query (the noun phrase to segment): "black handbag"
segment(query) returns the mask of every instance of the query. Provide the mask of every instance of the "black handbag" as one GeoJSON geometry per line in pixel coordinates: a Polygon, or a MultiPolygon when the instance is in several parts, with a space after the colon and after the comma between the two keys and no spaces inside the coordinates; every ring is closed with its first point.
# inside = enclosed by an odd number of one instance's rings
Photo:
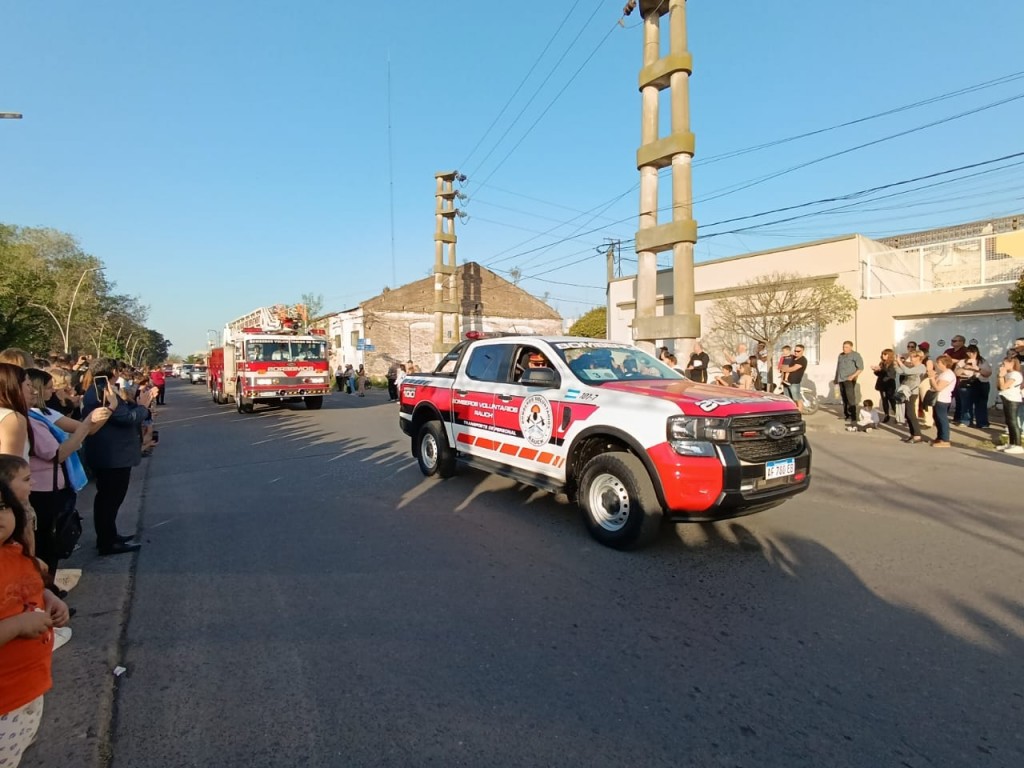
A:
{"type": "Polygon", "coordinates": [[[938,393],[936,390],[932,389],[926,392],[921,401],[923,407],[934,407],[937,401],[938,393]]]}
{"type": "Polygon", "coordinates": [[[56,557],[60,560],[69,558],[76,548],[83,531],[82,518],[77,510],[77,494],[74,490],[66,468],[63,464],[58,462],[55,455],[54,462],[54,491],[63,494],[63,502],[57,513],[54,522],[54,534],[53,538],[56,557]],[[65,488],[61,491],[57,491],[57,477],[58,465],[63,470],[65,479],[65,488]]]}

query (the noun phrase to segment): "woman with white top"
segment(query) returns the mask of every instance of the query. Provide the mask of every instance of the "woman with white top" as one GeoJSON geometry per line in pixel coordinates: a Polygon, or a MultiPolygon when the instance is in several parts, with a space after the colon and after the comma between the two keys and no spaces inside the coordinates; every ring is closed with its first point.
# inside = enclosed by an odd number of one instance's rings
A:
{"type": "Polygon", "coordinates": [[[998,372],[997,384],[1002,402],[1004,415],[1009,435],[1009,443],[1005,446],[1000,446],[996,449],[1011,454],[1024,454],[1024,447],[1022,447],[1020,425],[1018,419],[1018,412],[1022,407],[1022,384],[1024,380],[1021,371],[1021,365],[1016,356],[1008,357],[1002,363],[998,372]]]}
{"type": "Polygon", "coordinates": [[[936,438],[932,443],[932,447],[946,448],[950,447],[950,433],[949,410],[956,382],[956,376],[953,370],[954,360],[949,356],[944,354],[935,359],[935,369],[928,372],[931,388],[938,394],[933,410],[937,434],[936,438]]]}
{"type": "Polygon", "coordinates": [[[20,456],[28,462],[30,446],[28,430],[28,413],[26,401],[26,395],[31,393],[31,385],[27,384],[25,371],[22,367],[9,363],[0,362],[0,453],[20,456]]]}

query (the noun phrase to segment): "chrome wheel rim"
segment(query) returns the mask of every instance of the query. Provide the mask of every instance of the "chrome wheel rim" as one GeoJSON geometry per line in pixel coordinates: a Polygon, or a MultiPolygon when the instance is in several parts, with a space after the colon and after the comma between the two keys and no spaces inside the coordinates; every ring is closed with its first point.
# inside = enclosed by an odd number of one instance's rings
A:
{"type": "Polygon", "coordinates": [[[588,507],[595,523],[605,530],[612,532],[618,532],[625,526],[630,514],[631,502],[628,491],[622,481],[616,476],[607,473],[597,476],[591,484],[588,493],[588,507]]]}
{"type": "Polygon", "coordinates": [[[437,465],[438,448],[436,440],[432,434],[428,433],[423,436],[421,443],[421,456],[424,464],[428,469],[432,469],[437,465]]]}

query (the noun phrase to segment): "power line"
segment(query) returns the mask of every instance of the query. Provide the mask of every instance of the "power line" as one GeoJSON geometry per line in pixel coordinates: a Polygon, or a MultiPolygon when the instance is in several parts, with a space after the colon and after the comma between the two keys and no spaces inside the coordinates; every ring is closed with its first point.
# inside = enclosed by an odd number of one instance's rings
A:
{"type": "Polygon", "coordinates": [[[596,46],[557,93],[526,131],[500,161],[478,186],[483,187],[502,166],[529,135],[582,71],[615,30],[618,25],[617,21],[601,39],[596,46]]]}
{"type": "MultiPolygon", "coordinates": [[[[695,160],[694,167],[704,165],[829,132],[946,100],[1024,78],[1024,71],[1012,73],[887,110],[811,131],[701,159],[695,160]]],[[[490,186],[490,189],[515,195],[551,206],[564,208],[571,211],[578,211],[572,207],[541,200],[506,189],[490,186]]],[[[884,137],[883,139],[858,147],[849,148],[842,153],[848,153],[894,137],[884,137]]],[[[618,200],[640,187],[637,182],[625,192],[613,199],[618,200]]],[[[536,238],[531,239],[496,254],[495,257],[501,256],[517,247],[524,245],[536,238]]],[[[634,217],[630,216],[625,219],[610,222],[609,226],[624,223],[634,217]]],[[[833,156],[826,156],[810,162],[812,164],[829,159],[833,156]]],[[[580,217],[575,216],[565,221],[563,225],[568,225],[580,217]]],[[[781,175],[806,166],[799,166],[779,173],[781,175]]],[[[585,215],[603,206],[601,204],[584,213],[585,215]]],[[[708,197],[694,202],[703,202],[716,197],[708,197]]],[[[664,206],[659,212],[669,210],[672,206],[664,206]]],[[[922,130],[931,125],[918,127],[912,130],[922,130]]],[[[957,119],[960,115],[947,118],[947,120],[957,119]]],[[[989,105],[980,109],[988,109],[994,105],[989,105]]],[[[721,193],[718,197],[726,196],[721,193]]],[[[761,183],[761,179],[754,182],[761,183]]]]}
{"type": "MultiPolygon", "coordinates": [[[[864,196],[888,189],[963,171],[982,167],[1007,160],[1024,156],[1024,151],[1001,157],[979,162],[865,189],[843,195],[820,199],[792,206],[769,210],[745,216],[702,225],[699,230],[735,221],[744,220],[831,202],[836,202],[864,196]]],[[[875,202],[900,194],[906,194],[937,185],[937,183],[910,190],[905,190],[889,195],[871,198],[830,209],[803,214],[732,230],[702,234],[703,239],[754,230],[780,223],[831,213],[869,202],[875,202]]],[[[571,236],[550,244],[519,253],[510,258],[548,249],[564,242],[599,231],[606,227],[600,227],[575,236],[571,236]]],[[[584,259],[555,267],[537,274],[541,275],[577,264],[584,259]]],[[[971,174],[957,179],[947,180],[939,183],[949,183],[976,176],[981,174],[971,174]]],[[[981,173],[1001,172],[1010,165],[1002,168],[990,169],[981,173]]],[[[579,251],[560,258],[570,258],[584,252],[579,251]]],[[[636,240],[630,239],[622,241],[626,245],[636,240]]]]}
{"type": "MultiPolygon", "coordinates": [[[[694,201],[694,203],[706,202],[721,198],[816,164],[898,138],[905,136],[994,108],[1024,98],[1024,92],[1016,95],[969,110],[892,134],[867,142],[819,157],[773,173],[731,186],[694,201]]],[[[658,210],[666,210],[672,206],[668,207],[658,210]]]]}
{"type": "Polygon", "coordinates": [[[576,0],[573,4],[522,80],[483,134],[466,157],[458,167],[464,168],[480,146],[490,134],[493,129],[535,70],[575,10],[581,0],[576,0]]]}
{"type": "Polygon", "coordinates": [[[751,214],[713,222],[701,226],[711,227],[789,211],[816,205],[847,200],[900,186],[989,165],[1024,156],[1024,152],[1019,152],[997,158],[970,164],[925,175],[910,179],[889,183],[846,194],[773,209],[755,214],[751,214]]]}
{"type": "Polygon", "coordinates": [[[788,137],[712,156],[696,161],[694,165],[705,165],[736,157],[840,129],[936,103],[952,98],[1010,82],[1024,78],[1024,71],[1021,71],[918,101],[852,120],[788,137]]]}
{"type": "Polygon", "coordinates": [[[518,122],[528,108],[560,66],[562,62],[571,51],[604,4],[603,0],[599,0],[593,12],[548,73],[510,124],[481,161],[477,165],[474,172],[483,166],[512,129],[518,122]]]}

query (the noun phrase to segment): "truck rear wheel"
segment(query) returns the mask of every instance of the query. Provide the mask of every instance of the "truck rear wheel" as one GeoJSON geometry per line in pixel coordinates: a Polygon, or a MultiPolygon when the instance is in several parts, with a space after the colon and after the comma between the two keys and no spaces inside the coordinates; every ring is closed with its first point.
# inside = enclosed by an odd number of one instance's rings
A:
{"type": "Polygon", "coordinates": [[[304,397],[306,408],[308,410],[318,410],[322,408],[324,398],[321,396],[304,397]]]}
{"type": "Polygon", "coordinates": [[[580,476],[578,500],[588,532],[600,543],[616,549],[631,549],[650,543],[658,534],[663,515],[653,484],[643,463],[634,455],[623,451],[596,455],[585,466],[580,476]]]}
{"type": "Polygon", "coordinates": [[[419,466],[423,475],[430,477],[436,475],[442,478],[449,478],[455,474],[455,453],[449,445],[443,428],[440,422],[436,420],[431,420],[422,425],[416,437],[416,454],[419,466]]]}

